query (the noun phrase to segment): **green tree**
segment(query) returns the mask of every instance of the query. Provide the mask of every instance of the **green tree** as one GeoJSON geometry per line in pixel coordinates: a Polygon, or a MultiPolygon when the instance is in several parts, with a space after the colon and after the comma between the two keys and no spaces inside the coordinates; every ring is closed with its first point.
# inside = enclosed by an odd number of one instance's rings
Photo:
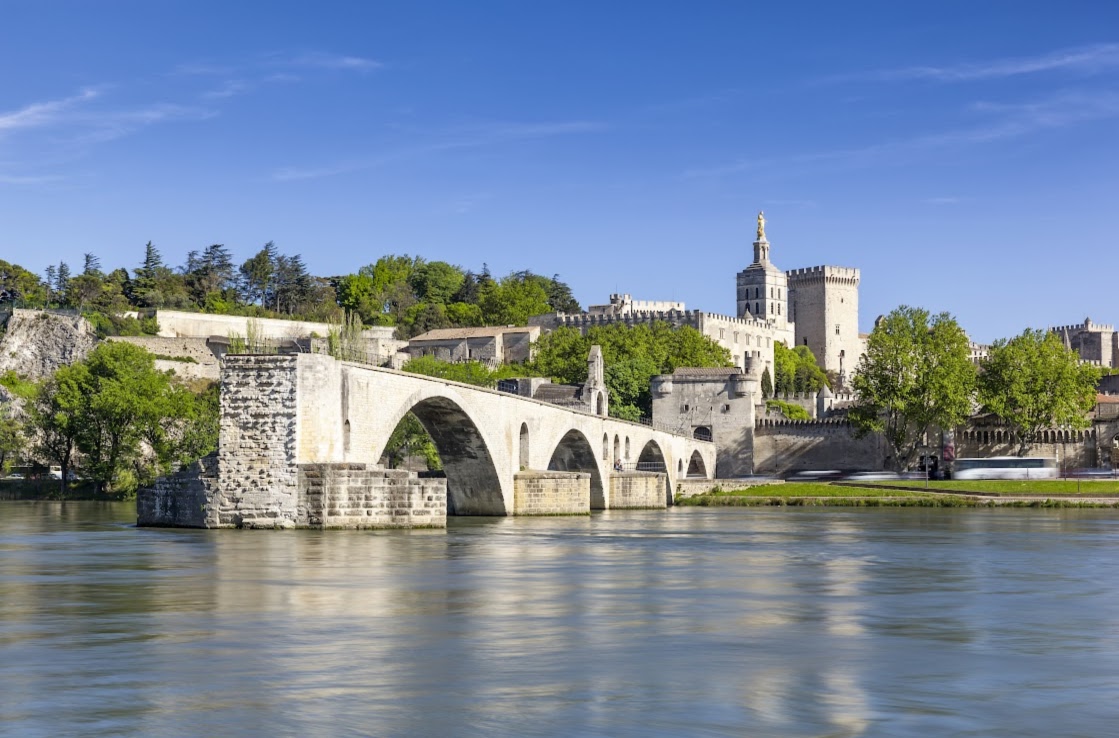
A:
{"type": "Polygon", "coordinates": [[[401,319],[396,333],[399,339],[409,339],[435,329],[452,327],[452,323],[447,314],[446,308],[443,304],[435,303],[417,303],[407,309],[401,319]]]}
{"type": "Polygon", "coordinates": [[[28,415],[28,421],[35,438],[33,449],[34,455],[60,467],[61,471],[60,492],[65,491],[67,481],[70,477],[81,429],[80,418],[85,402],[81,381],[82,371],[72,366],[61,366],[52,376],[41,383],[26,387],[18,393],[26,401],[25,410],[28,415]]]}
{"type": "Polygon", "coordinates": [[[849,414],[859,433],[877,432],[882,434],[893,452],[893,458],[899,470],[908,468],[930,429],[954,427],[964,420],[971,411],[976,382],[975,366],[970,362],[969,344],[966,334],[948,313],[932,316],[923,309],[901,306],[878,322],[868,339],[866,354],[862,357],[852,382],[858,401],[849,414]]]}
{"type": "Polygon", "coordinates": [[[33,307],[44,306],[48,299],[49,281],[46,285],[33,273],[20,266],[0,259],[0,302],[10,302],[33,307]]]}
{"type": "Polygon", "coordinates": [[[273,242],[269,241],[262,249],[243,263],[239,268],[241,291],[247,303],[266,305],[271,297],[277,264],[278,252],[273,242]]]}
{"type": "Polygon", "coordinates": [[[774,392],[774,387],[769,368],[767,365],[763,371],[761,379],[761,389],[763,398],[769,398],[773,396],[774,392]]]}
{"type": "Polygon", "coordinates": [[[486,325],[525,325],[530,317],[550,312],[547,291],[541,281],[523,272],[511,274],[497,282],[479,287],[479,305],[486,325]]]}
{"type": "Polygon", "coordinates": [[[435,261],[420,264],[411,273],[408,280],[417,299],[423,302],[441,305],[451,302],[451,298],[459,291],[465,280],[465,274],[461,268],[442,261],[435,261]]]}
{"type": "Polygon", "coordinates": [[[587,356],[592,345],[601,345],[603,352],[606,385],[611,395],[610,410],[612,416],[630,419],[651,413],[650,383],[653,376],[672,372],[679,367],[718,367],[731,365],[729,352],[689,326],[675,329],[665,323],[630,326],[618,323],[591,327],[584,336],[577,329],[562,327],[544,336],[537,342],[531,368],[540,375],[552,377],[554,381],[570,384],[582,384],[587,378],[587,356]]]}
{"type": "Polygon", "coordinates": [[[661,369],[650,356],[631,356],[606,366],[604,379],[610,394],[610,415],[625,420],[636,421],[651,412],[651,377],[661,373],[661,369]]]}
{"type": "Polygon", "coordinates": [[[118,341],[100,344],[86,359],[58,369],[53,376],[30,392],[29,416],[38,436],[38,454],[61,466],[65,481],[76,458],[83,472],[104,491],[129,492],[139,483],[150,480],[158,471],[166,471],[173,462],[191,461],[216,447],[217,429],[217,396],[214,388],[200,398],[155,369],[153,355],[138,346],[118,341]]]}
{"type": "Polygon", "coordinates": [[[10,471],[11,467],[19,457],[26,443],[23,427],[23,422],[15,416],[10,402],[0,402],[0,476],[6,475],[10,471]]]}
{"type": "Polygon", "coordinates": [[[433,441],[419,419],[413,413],[407,413],[401,420],[390,436],[382,457],[386,466],[391,469],[397,469],[408,457],[419,456],[423,458],[428,470],[442,470],[441,461],[433,441]]]}
{"type": "Polygon", "coordinates": [[[1090,426],[1088,415],[1096,401],[1100,369],[1080,362],[1077,353],[1066,347],[1055,332],[1028,329],[1010,340],[1001,339],[993,344],[987,358],[982,362],[978,379],[979,399],[983,411],[997,414],[1009,428],[1018,446],[1017,455],[1024,456],[1039,439],[1041,431],[1057,426],[1069,426],[1080,429],[1090,426]]]}

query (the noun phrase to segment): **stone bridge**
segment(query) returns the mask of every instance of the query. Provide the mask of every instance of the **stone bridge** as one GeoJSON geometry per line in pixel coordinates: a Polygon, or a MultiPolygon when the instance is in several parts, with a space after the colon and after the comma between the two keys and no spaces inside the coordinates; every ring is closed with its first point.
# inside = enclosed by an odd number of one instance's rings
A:
{"type": "Polygon", "coordinates": [[[446,492],[433,516],[581,513],[616,507],[662,507],[669,503],[678,477],[710,477],[716,465],[714,444],[644,426],[486,388],[343,361],[319,354],[227,356],[223,372],[221,425],[218,458],[204,463],[201,486],[185,494],[185,482],[170,480],[139,499],[140,524],[222,527],[234,525],[321,525],[325,527],[398,527],[391,514],[411,519],[398,524],[428,524],[415,518],[417,503],[384,502],[408,486],[432,502],[432,481],[376,467],[395,428],[408,411],[414,414],[432,436],[444,467],[446,492]],[[180,507],[189,512],[187,520],[168,510],[180,507]],[[626,471],[613,471],[619,461],[626,471]]]}

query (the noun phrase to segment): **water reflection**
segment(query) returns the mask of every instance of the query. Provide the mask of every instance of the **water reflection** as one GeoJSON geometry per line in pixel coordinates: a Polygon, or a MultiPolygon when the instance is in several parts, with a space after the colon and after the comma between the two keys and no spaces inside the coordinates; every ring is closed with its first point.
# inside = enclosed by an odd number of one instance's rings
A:
{"type": "Polygon", "coordinates": [[[380,735],[996,735],[1107,734],[1119,714],[1113,700],[1119,680],[1119,642],[1112,614],[1119,602],[1110,569],[1118,526],[1111,513],[1090,511],[782,510],[683,510],[609,513],[581,518],[454,520],[448,531],[348,532],[183,531],[135,529],[127,505],[3,503],[0,518],[0,725],[19,735],[375,734],[380,735]]]}

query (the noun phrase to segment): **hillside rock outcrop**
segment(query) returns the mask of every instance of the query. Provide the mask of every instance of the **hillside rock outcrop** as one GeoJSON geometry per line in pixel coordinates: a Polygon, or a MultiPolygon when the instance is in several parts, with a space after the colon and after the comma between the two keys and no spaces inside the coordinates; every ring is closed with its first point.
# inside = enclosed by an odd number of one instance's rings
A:
{"type": "Polygon", "coordinates": [[[61,314],[34,310],[15,309],[12,314],[0,339],[0,375],[10,370],[30,379],[39,380],[49,376],[61,366],[83,359],[96,346],[97,338],[89,322],[81,316],[61,314]]]}

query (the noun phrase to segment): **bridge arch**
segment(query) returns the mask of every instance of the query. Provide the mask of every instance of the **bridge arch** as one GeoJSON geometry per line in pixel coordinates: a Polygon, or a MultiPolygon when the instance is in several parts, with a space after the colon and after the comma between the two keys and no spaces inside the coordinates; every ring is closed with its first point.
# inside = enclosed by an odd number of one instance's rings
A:
{"type": "MultiPolygon", "coordinates": [[[[447,515],[507,515],[513,512],[506,506],[501,477],[491,451],[491,444],[487,442],[477,424],[463,408],[464,403],[447,394],[412,397],[394,414],[396,421],[387,427],[394,428],[408,412],[413,413],[431,437],[442,462],[447,481],[447,515]]],[[[380,458],[389,439],[385,438],[374,458],[380,458]]]]}
{"type": "Polygon", "coordinates": [[[554,450],[548,464],[548,471],[588,472],[591,476],[590,493],[590,509],[605,509],[606,505],[603,481],[591,444],[583,433],[577,429],[570,429],[560,440],[554,450]]]}
{"type": "Polygon", "coordinates": [[[705,478],[708,476],[703,458],[698,449],[692,452],[692,454],[689,462],[686,477],[701,477],[705,478]]]}

